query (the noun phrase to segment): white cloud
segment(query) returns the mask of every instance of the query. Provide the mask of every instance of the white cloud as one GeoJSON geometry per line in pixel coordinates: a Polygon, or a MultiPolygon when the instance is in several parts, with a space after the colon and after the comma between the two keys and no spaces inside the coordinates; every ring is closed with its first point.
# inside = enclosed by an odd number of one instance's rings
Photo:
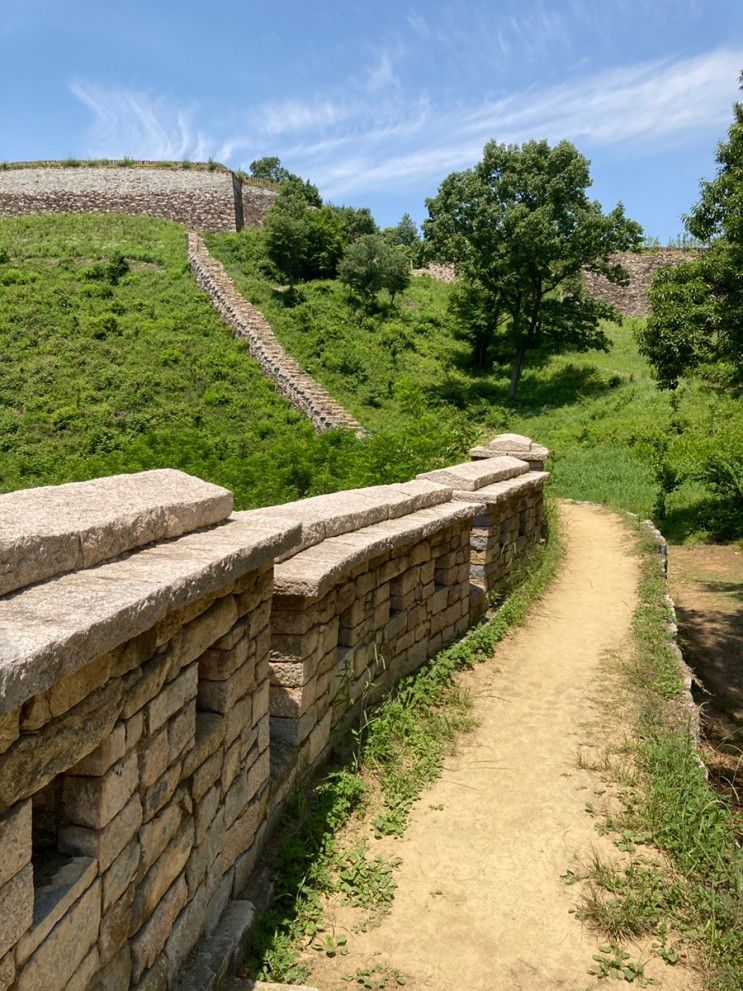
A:
{"type": "Polygon", "coordinates": [[[107,89],[99,85],[75,79],[70,85],[71,92],[91,111],[93,117],[88,136],[88,153],[95,157],[117,158],[127,156],[147,159],[198,160],[207,159],[214,145],[194,124],[192,110],[172,106],[162,99],[150,97],[147,93],[126,89],[107,89]]]}
{"type": "MultiPolygon", "coordinates": [[[[531,138],[570,139],[589,152],[597,146],[622,143],[627,153],[661,148],[665,143],[698,139],[701,134],[719,134],[729,117],[743,55],[741,50],[723,48],[690,58],[642,63],[574,79],[546,89],[534,87],[499,100],[485,99],[470,105],[437,104],[425,93],[408,96],[395,83],[392,60],[375,62],[367,75],[358,78],[355,90],[346,86],[339,97],[320,96],[313,100],[295,98],[273,101],[252,111],[243,130],[207,137],[194,125],[195,111],[173,108],[164,102],[130,90],[107,90],[91,84],[75,83],[71,90],[92,111],[91,150],[97,155],[204,159],[210,153],[237,165],[263,154],[279,154],[290,168],[315,180],[325,196],[336,198],[385,186],[399,188],[423,181],[433,187],[447,171],[468,167],[477,160],[487,139],[519,143],[531,138]],[[383,100],[374,90],[376,85],[386,87],[383,100]]],[[[411,13],[420,32],[425,21],[411,13]]]]}

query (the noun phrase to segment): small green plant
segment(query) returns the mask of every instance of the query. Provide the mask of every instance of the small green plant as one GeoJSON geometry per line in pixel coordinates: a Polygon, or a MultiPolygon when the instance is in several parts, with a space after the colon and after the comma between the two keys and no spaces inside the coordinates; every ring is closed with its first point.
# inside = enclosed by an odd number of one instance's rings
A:
{"type": "Polygon", "coordinates": [[[367,991],[385,991],[389,989],[406,985],[407,981],[402,971],[381,966],[376,966],[368,968],[359,968],[353,973],[343,975],[342,979],[348,983],[352,983],[367,991]]]}
{"type": "Polygon", "coordinates": [[[587,971],[600,980],[612,979],[636,984],[640,987],[646,987],[660,983],[656,979],[647,977],[645,973],[645,964],[639,961],[633,961],[629,952],[625,950],[615,941],[609,945],[599,947],[599,953],[592,956],[597,965],[587,971]]]}

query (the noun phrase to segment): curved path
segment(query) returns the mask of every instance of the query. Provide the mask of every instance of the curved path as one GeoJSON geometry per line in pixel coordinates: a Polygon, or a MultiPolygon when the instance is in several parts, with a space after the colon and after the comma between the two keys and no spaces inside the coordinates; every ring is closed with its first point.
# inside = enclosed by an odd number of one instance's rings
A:
{"type": "MultiPolygon", "coordinates": [[[[625,526],[616,515],[595,507],[563,504],[560,508],[567,547],[562,570],[525,625],[499,646],[494,664],[482,666],[466,676],[479,726],[465,737],[440,778],[416,806],[404,839],[371,848],[402,859],[392,910],[377,929],[351,936],[349,957],[313,967],[312,982],[324,991],[347,987],[340,975],[375,964],[401,970],[412,989],[456,988],[468,991],[540,991],[597,987],[587,973],[601,938],[585,930],[569,911],[577,902],[577,892],[560,881],[578,853],[585,857],[594,847],[615,851],[609,839],[601,840],[584,808],[601,786],[598,774],[576,768],[576,753],[594,713],[591,702],[603,653],[626,642],[637,597],[639,567],[625,526]]],[[[666,988],[690,988],[689,977],[658,962],[649,967],[666,988]]],[[[340,914],[334,920],[339,929],[351,921],[340,914]]]]}
{"type": "Polygon", "coordinates": [[[280,345],[269,323],[261,312],[239,293],[220,262],[211,256],[201,235],[192,231],[187,234],[188,255],[192,271],[199,285],[209,296],[215,308],[230,326],[237,337],[246,341],[250,352],[267,377],[273,381],[279,393],[289,400],[291,405],[310,420],[318,432],[340,428],[352,430],[360,437],[366,433],[355,418],[310,376],[306,374],[295,360],[280,345]]]}

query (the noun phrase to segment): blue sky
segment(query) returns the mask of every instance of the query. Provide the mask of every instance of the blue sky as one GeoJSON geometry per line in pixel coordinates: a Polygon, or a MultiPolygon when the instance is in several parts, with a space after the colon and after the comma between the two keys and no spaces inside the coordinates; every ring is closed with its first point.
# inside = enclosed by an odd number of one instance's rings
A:
{"type": "Polygon", "coordinates": [[[609,208],[619,199],[650,234],[666,239],[682,230],[680,216],[695,200],[699,179],[714,172],[714,148],[728,126],[743,58],[743,0],[388,0],[361,2],[173,0],[0,0],[0,160],[78,157],[215,158],[241,168],[258,156],[276,153],[293,170],[313,179],[330,201],[370,206],[381,223],[394,223],[405,209],[420,221],[425,215],[424,201],[448,172],[473,165],[487,139],[520,142],[530,138],[571,139],[592,160],[593,193],[609,208]]]}

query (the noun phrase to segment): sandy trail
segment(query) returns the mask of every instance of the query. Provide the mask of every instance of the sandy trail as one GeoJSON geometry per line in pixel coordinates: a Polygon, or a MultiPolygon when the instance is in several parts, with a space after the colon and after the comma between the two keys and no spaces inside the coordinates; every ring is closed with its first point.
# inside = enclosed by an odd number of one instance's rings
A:
{"type": "MultiPolygon", "coordinates": [[[[469,676],[478,728],[466,736],[441,777],[416,805],[404,838],[372,849],[402,858],[394,906],[378,928],[351,936],[349,957],[317,963],[310,981],[324,991],[346,987],[340,976],[374,964],[403,971],[412,989],[457,988],[467,991],[582,989],[597,984],[587,973],[601,938],[585,930],[568,910],[576,904],[577,892],[560,881],[575,856],[612,843],[598,837],[584,807],[600,786],[598,774],[576,768],[576,754],[593,711],[590,699],[603,652],[620,646],[629,636],[640,567],[620,518],[596,507],[561,505],[567,551],[562,571],[524,626],[499,646],[494,665],[481,666],[469,676]]],[[[666,988],[691,986],[683,976],[659,963],[648,968],[666,988]]],[[[334,921],[340,929],[346,921],[340,914],[334,921]]]]}

